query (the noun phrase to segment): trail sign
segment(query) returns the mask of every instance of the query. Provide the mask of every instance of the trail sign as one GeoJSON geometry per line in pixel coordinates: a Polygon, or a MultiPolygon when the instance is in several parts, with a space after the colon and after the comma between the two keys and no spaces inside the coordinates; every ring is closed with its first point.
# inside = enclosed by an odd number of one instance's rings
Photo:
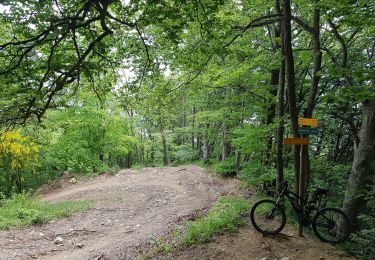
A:
{"type": "Polygon", "coordinates": [[[309,138],[300,138],[296,137],[298,138],[284,138],[283,140],[283,144],[286,145],[306,145],[310,144],[310,142],[309,138]]]}
{"type": "Polygon", "coordinates": [[[310,118],[298,118],[298,125],[309,126],[313,127],[317,127],[318,125],[318,119],[310,118]]]}
{"type": "Polygon", "coordinates": [[[319,130],[318,128],[304,127],[299,127],[298,129],[298,133],[302,135],[302,134],[311,135],[317,135],[319,134],[319,130]]]}

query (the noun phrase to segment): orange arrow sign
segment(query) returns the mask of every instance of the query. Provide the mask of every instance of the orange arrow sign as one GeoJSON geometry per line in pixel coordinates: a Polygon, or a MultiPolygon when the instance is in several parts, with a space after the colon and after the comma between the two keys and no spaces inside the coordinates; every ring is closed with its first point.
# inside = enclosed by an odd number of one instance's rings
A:
{"type": "Polygon", "coordinates": [[[284,138],[283,140],[283,144],[286,145],[306,145],[310,144],[310,142],[309,138],[284,138]]]}

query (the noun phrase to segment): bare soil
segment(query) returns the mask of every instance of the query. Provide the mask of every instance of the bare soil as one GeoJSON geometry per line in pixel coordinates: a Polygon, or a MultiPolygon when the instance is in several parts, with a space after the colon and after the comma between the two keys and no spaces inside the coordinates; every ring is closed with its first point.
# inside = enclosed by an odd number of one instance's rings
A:
{"type": "Polygon", "coordinates": [[[137,170],[130,169],[121,171],[114,175],[104,175],[79,181],[73,185],[66,181],[61,189],[44,194],[43,199],[52,203],[62,200],[92,200],[94,204],[92,208],[85,212],[78,213],[68,218],[58,220],[39,226],[32,226],[18,230],[0,231],[0,260],[27,259],[136,259],[144,249],[145,245],[153,242],[157,236],[161,236],[186,219],[211,206],[217,197],[234,189],[234,180],[223,180],[204,172],[202,168],[195,166],[183,166],[181,167],[148,168],[137,170]],[[59,244],[53,243],[58,236],[64,240],[59,244]]]}
{"type": "MultiPolygon", "coordinates": [[[[88,210],[64,219],[56,220],[40,226],[32,226],[17,230],[0,231],[0,260],[27,259],[67,259],[71,260],[90,259],[138,259],[146,250],[151,248],[155,241],[186,221],[207,210],[220,195],[236,192],[237,181],[233,179],[221,179],[196,166],[188,165],[177,167],[147,168],[138,170],[130,169],[121,171],[114,175],[104,175],[79,181],[74,184],[64,181],[60,189],[46,192],[43,196],[44,200],[52,203],[63,200],[93,200],[93,206],[88,210]],[[62,239],[55,244],[57,236],[62,239]]],[[[290,259],[351,259],[350,257],[330,246],[310,238],[296,238],[291,227],[285,229],[290,235],[273,238],[264,238],[248,225],[235,235],[227,234],[215,237],[212,242],[184,250],[175,254],[155,256],[155,259],[245,259],[277,259],[286,255],[290,259]]]]}

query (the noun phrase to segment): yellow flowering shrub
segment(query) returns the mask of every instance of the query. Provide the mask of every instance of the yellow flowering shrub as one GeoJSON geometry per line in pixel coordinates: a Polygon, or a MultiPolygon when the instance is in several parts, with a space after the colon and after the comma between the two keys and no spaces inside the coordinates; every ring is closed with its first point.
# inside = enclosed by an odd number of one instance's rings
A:
{"type": "Polygon", "coordinates": [[[24,176],[21,174],[26,171],[35,171],[38,164],[39,147],[35,142],[30,141],[28,137],[23,136],[19,130],[14,131],[0,131],[0,168],[8,172],[12,175],[12,180],[15,181],[18,189],[21,190],[21,183],[24,182],[24,176]]]}

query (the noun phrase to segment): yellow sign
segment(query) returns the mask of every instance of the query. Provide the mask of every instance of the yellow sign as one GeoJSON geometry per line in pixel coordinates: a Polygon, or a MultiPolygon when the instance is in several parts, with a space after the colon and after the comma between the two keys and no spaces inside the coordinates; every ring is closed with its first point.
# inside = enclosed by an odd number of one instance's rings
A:
{"type": "Polygon", "coordinates": [[[310,144],[310,142],[309,138],[284,138],[283,140],[283,144],[286,145],[306,145],[310,144]]]}
{"type": "Polygon", "coordinates": [[[306,126],[317,127],[318,125],[318,119],[310,118],[298,118],[298,125],[306,126]]]}

